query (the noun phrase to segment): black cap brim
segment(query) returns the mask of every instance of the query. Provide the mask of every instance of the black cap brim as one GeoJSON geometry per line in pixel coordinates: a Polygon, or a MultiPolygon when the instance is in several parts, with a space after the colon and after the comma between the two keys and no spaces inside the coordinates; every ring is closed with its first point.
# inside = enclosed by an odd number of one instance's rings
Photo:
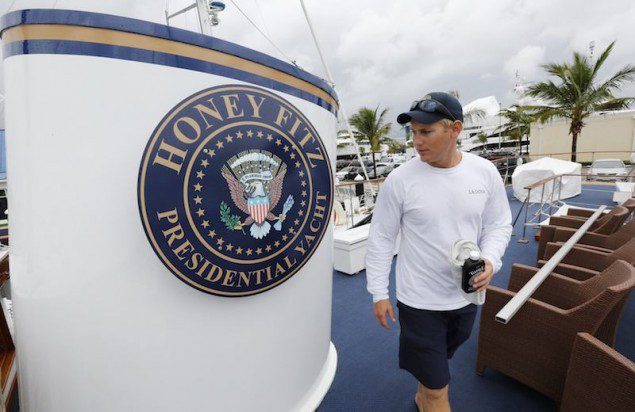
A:
{"type": "Polygon", "coordinates": [[[397,118],[397,122],[402,125],[407,123],[413,120],[420,123],[425,124],[431,124],[446,118],[444,116],[437,113],[430,113],[417,110],[401,113],[397,118]]]}

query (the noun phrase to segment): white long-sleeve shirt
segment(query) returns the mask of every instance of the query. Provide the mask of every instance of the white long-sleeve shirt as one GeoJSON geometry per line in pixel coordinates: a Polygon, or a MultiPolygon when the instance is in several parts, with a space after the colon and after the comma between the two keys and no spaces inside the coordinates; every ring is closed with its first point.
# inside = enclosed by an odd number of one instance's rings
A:
{"type": "Polygon", "coordinates": [[[511,213],[504,186],[497,170],[490,161],[469,153],[463,153],[459,164],[451,168],[436,168],[415,157],[391,173],[381,187],[374,211],[367,245],[366,258],[367,289],[373,295],[373,301],[388,299],[389,276],[396,238],[401,230],[401,244],[397,259],[396,276],[397,297],[402,303],[415,308],[431,310],[451,310],[460,308],[469,303],[461,294],[453,279],[450,263],[451,246],[458,240],[470,240],[476,242],[481,249],[483,257],[491,261],[495,274],[502,265],[501,259],[511,236],[511,213]]]}

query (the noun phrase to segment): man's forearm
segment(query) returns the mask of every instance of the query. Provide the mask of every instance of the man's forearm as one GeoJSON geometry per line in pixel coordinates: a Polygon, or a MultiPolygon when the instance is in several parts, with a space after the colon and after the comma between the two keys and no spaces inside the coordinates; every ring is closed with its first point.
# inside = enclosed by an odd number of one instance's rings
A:
{"type": "Polygon", "coordinates": [[[492,264],[494,272],[495,273],[499,271],[502,265],[502,257],[506,249],[511,236],[512,229],[510,224],[493,228],[488,228],[482,236],[479,247],[481,248],[482,255],[488,259],[492,264]]]}
{"type": "Polygon", "coordinates": [[[394,247],[394,242],[389,242],[386,238],[381,244],[368,245],[367,249],[366,264],[367,289],[372,296],[374,302],[381,300],[388,299],[389,276],[392,263],[394,247]]]}

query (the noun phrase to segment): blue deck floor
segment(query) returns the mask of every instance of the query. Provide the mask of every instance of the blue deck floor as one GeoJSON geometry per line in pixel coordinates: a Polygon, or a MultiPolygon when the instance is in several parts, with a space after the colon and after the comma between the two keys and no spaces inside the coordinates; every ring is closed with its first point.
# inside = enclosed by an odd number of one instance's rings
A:
{"type": "MultiPolygon", "coordinates": [[[[338,352],[338,366],[334,381],[318,411],[416,411],[413,399],[417,383],[411,375],[398,368],[398,342],[399,328],[397,323],[387,331],[378,325],[372,313],[372,301],[366,290],[365,272],[352,277],[334,271],[333,293],[332,340],[338,352]]],[[[451,376],[450,399],[453,410],[462,411],[556,411],[555,404],[549,399],[529,388],[489,368],[483,377],[476,376],[475,369],[479,317],[478,316],[471,337],[456,353],[450,364],[451,376]]],[[[512,238],[503,260],[504,266],[491,283],[502,288],[507,286],[512,263],[535,264],[537,242],[533,240],[534,229],[529,228],[527,233],[530,243],[522,245],[517,242],[522,226],[522,216],[515,226],[516,236],[512,238]]],[[[623,314],[617,337],[616,349],[630,359],[635,359],[635,299],[631,296],[623,314]]],[[[572,203],[615,205],[611,200],[614,186],[584,186],[582,194],[566,201],[572,203]]],[[[522,204],[509,194],[510,203],[514,217],[522,204]]],[[[395,303],[394,262],[391,276],[391,301],[395,303]]]]}

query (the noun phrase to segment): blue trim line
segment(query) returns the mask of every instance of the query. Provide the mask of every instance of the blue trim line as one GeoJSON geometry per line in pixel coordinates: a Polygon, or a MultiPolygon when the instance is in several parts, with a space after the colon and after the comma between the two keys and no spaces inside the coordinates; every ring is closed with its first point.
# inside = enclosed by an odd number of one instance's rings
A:
{"type": "Polygon", "coordinates": [[[230,67],[182,56],[128,47],[108,45],[97,43],[55,40],[29,40],[13,42],[4,46],[4,54],[5,58],[12,56],[26,54],[56,54],[81,55],[103,57],[163,65],[213,74],[242,81],[272,89],[292,95],[320,106],[337,116],[335,108],[328,102],[312,94],[280,82],[264,77],[230,67]]]}
{"type": "Polygon", "coordinates": [[[98,13],[68,10],[40,9],[29,9],[15,11],[4,15],[0,20],[0,36],[5,29],[24,24],[57,24],[81,26],[116,30],[166,39],[194,45],[240,57],[278,70],[313,84],[331,95],[336,102],[338,101],[337,95],[334,90],[327,82],[320,78],[283,61],[263,53],[217,38],[200,34],[177,28],[137,19],[98,13]]]}

